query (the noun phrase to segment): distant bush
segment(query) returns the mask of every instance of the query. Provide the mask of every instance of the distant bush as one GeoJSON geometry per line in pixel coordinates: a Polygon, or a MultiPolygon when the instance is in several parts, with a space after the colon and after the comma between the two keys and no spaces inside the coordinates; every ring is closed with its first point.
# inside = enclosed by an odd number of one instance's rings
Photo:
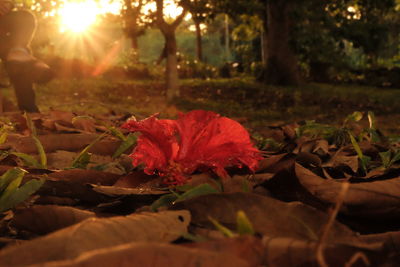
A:
{"type": "Polygon", "coordinates": [[[217,78],[218,76],[218,70],[217,68],[213,66],[199,61],[194,59],[184,58],[186,57],[180,57],[179,60],[178,67],[179,77],[184,79],[197,78],[202,79],[213,78],[217,78]]]}
{"type": "Polygon", "coordinates": [[[335,81],[342,83],[352,83],[371,86],[381,87],[396,88],[400,88],[400,67],[389,68],[385,67],[378,67],[376,68],[360,70],[345,70],[339,73],[335,77],[335,81]]]}

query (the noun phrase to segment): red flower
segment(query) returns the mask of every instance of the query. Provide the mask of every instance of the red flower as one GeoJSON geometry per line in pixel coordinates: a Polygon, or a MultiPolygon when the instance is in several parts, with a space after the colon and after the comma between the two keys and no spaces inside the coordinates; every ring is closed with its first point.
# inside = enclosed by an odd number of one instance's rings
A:
{"type": "Polygon", "coordinates": [[[159,120],[154,116],[138,122],[133,120],[128,121],[122,127],[127,129],[133,132],[137,131],[143,133],[138,139],[136,147],[130,156],[132,157],[134,166],[144,163],[146,174],[152,174],[156,171],[169,182],[181,184],[185,182],[190,175],[197,170],[212,170],[222,177],[227,177],[226,167],[235,166],[241,167],[246,165],[251,171],[255,171],[258,161],[262,159],[260,151],[253,146],[248,133],[244,127],[235,121],[212,112],[200,110],[196,110],[185,114],[181,114],[178,120],[159,120]]]}

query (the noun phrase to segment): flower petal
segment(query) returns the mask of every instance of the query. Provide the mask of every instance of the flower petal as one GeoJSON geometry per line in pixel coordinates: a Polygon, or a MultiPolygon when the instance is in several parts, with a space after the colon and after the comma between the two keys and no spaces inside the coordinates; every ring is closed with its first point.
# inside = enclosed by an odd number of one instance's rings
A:
{"type": "Polygon", "coordinates": [[[169,120],[160,120],[155,117],[157,116],[153,116],[139,122],[131,120],[121,126],[133,132],[139,132],[142,134],[138,139],[136,147],[130,156],[133,158],[133,165],[136,166],[142,163],[145,165],[145,173],[152,174],[155,170],[164,171],[168,166],[168,162],[176,156],[178,149],[178,144],[175,137],[176,127],[175,121],[169,120]]]}
{"type": "Polygon", "coordinates": [[[197,169],[206,167],[214,169],[217,174],[223,176],[227,175],[225,169],[226,167],[235,166],[241,167],[245,164],[251,171],[255,170],[260,159],[262,159],[260,151],[253,146],[247,131],[242,125],[235,121],[225,117],[221,117],[217,114],[208,111],[196,110],[181,116],[177,122],[180,139],[178,155],[176,161],[182,165],[185,172],[189,173],[193,172],[197,169]]]}

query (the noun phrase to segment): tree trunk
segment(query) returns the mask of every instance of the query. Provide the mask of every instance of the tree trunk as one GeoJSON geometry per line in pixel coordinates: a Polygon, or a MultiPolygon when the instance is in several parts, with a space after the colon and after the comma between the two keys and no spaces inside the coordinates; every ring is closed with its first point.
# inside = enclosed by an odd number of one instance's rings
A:
{"type": "Polygon", "coordinates": [[[267,44],[268,48],[267,57],[267,67],[263,77],[266,83],[278,85],[297,85],[300,81],[300,77],[296,58],[290,46],[290,8],[295,4],[293,1],[281,0],[273,0],[267,2],[267,30],[267,44]]]}
{"type": "Polygon", "coordinates": [[[134,35],[130,36],[131,42],[131,47],[134,53],[132,59],[133,63],[138,63],[139,61],[139,52],[138,37],[137,35],[133,36],[134,35]]]}
{"type": "Polygon", "coordinates": [[[202,61],[203,57],[202,46],[202,35],[201,30],[200,23],[197,19],[193,19],[194,23],[195,23],[196,33],[196,51],[197,59],[200,61],[202,61]]]}
{"type": "Polygon", "coordinates": [[[166,23],[164,19],[164,12],[163,10],[164,0],[156,0],[156,4],[157,8],[156,13],[156,22],[165,39],[165,44],[163,53],[166,57],[166,91],[167,101],[171,102],[175,98],[180,96],[179,85],[178,69],[177,50],[177,44],[175,34],[176,29],[183,20],[186,13],[186,9],[170,24],[166,23]]]}
{"type": "Polygon", "coordinates": [[[175,32],[165,34],[164,36],[166,44],[166,90],[167,100],[170,101],[176,97],[180,96],[179,86],[178,67],[177,69],[178,64],[177,57],[177,45],[176,41],[175,32]]]}
{"type": "Polygon", "coordinates": [[[262,64],[265,69],[266,68],[268,59],[268,46],[267,25],[267,20],[265,16],[263,23],[264,25],[261,34],[261,46],[262,64]]]}
{"type": "Polygon", "coordinates": [[[225,24],[224,22],[225,30],[225,52],[226,62],[229,62],[231,59],[230,43],[230,39],[229,22],[229,18],[227,14],[225,14],[225,24]]]}

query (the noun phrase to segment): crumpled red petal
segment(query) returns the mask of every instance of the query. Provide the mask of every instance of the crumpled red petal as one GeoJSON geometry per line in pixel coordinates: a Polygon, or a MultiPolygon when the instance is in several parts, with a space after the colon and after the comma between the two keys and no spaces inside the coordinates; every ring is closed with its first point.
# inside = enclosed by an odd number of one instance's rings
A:
{"type": "Polygon", "coordinates": [[[143,134],[138,138],[138,142],[136,147],[131,155],[134,167],[140,164],[145,164],[145,172],[151,174],[157,171],[160,175],[164,176],[169,183],[183,183],[187,177],[197,170],[212,170],[218,175],[223,177],[228,176],[225,168],[235,166],[240,167],[247,166],[251,171],[255,171],[259,162],[262,158],[260,151],[254,147],[247,131],[240,123],[210,111],[196,110],[185,114],[181,114],[178,120],[174,121],[170,120],[159,120],[154,116],[140,122],[132,121],[128,121],[123,127],[132,131],[138,131],[143,134]]]}
{"type": "Polygon", "coordinates": [[[172,120],[160,120],[155,117],[157,116],[152,116],[144,120],[138,121],[130,120],[121,126],[126,129],[132,132],[141,132],[141,136],[137,139],[137,145],[130,156],[133,160],[132,162],[133,166],[137,166],[140,164],[144,164],[146,173],[153,174],[155,170],[162,170],[167,168],[169,160],[174,158],[178,150],[178,145],[174,137],[176,130],[176,123],[172,120]]]}

